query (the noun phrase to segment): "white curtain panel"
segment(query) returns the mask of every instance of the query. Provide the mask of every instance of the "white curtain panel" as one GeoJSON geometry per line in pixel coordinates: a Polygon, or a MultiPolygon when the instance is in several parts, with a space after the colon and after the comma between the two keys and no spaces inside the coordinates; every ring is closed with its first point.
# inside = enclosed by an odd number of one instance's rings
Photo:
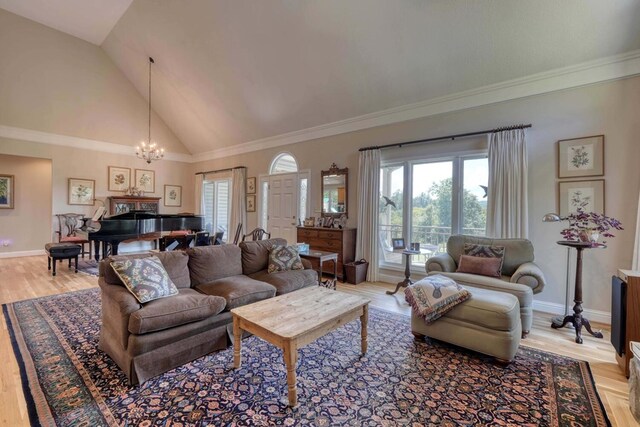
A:
{"type": "Polygon", "coordinates": [[[227,239],[232,239],[238,225],[241,223],[246,230],[246,188],[245,184],[246,178],[246,168],[242,167],[243,168],[234,168],[232,172],[232,190],[231,211],[229,225],[229,229],[227,233],[227,239]]]}
{"type": "Polygon", "coordinates": [[[639,197],[638,207],[636,227],[636,232],[635,239],[633,256],[632,263],[632,270],[636,271],[640,269],[640,199],[639,197]]]}
{"type": "Polygon", "coordinates": [[[527,158],[526,137],[524,129],[515,129],[490,134],[488,156],[489,168],[488,187],[487,224],[487,236],[501,238],[528,238],[527,158]]]}
{"type": "Polygon", "coordinates": [[[364,258],[369,262],[369,268],[367,274],[367,281],[379,281],[378,258],[378,231],[379,215],[378,208],[380,195],[379,193],[380,171],[380,151],[377,149],[360,152],[359,159],[358,184],[358,212],[356,250],[356,260],[364,258]]]}
{"type": "Polygon", "coordinates": [[[195,176],[195,215],[204,215],[204,199],[203,186],[205,175],[203,174],[199,174],[195,176]]]}

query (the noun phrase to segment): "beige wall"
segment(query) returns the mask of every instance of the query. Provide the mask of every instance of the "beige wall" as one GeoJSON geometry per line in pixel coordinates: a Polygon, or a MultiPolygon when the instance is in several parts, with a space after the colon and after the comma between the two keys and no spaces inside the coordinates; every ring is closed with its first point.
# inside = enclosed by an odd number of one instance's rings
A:
{"type": "MultiPolygon", "coordinates": [[[[148,125],[148,111],[147,102],[108,57],[101,48],[0,9],[0,59],[0,111],[0,125],[50,133],[52,137],[66,143],[66,136],[102,141],[132,147],[147,139],[148,125]]],[[[89,142],[86,149],[81,149],[8,139],[0,137],[0,154],[6,154],[48,159],[49,175],[46,187],[48,204],[45,208],[31,209],[13,217],[10,229],[25,231],[34,237],[6,249],[0,247],[1,252],[43,249],[44,243],[55,239],[53,232],[57,227],[56,213],[75,212],[90,215],[99,206],[68,206],[68,178],[83,178],[96,180],[96,198],[103,200],[108,196],[123,193],[107,192],[107,166],[131,167],[132,176],[135,168],[156,170],[156,191],[153,195],[162,197],[164,184],[183,185],[183,205],[178,208],[167,208],[161,205],[161,213],[174,213],[193,210],[193,175],[184,163],[165,160],[150,165],[132,156],[92,151],[89,142]],[[33,227],[37,223],[47,227],[33,227]]],[[[152,118],[152,138],[170,152],[187,153],[185,147],[154,112],[152,118]]],[[[147,55],[140,52],[141,73],[147,74],[147,55]]],[[[26,188],[37,187],[37,191],[44,191],[36,181],[26,188]]]]}
{"type": "MultiPolygon", "coordinates": [[[[0,125],[15,127],[120,144],[134,146],[148,139],[148,109],[147,102],[109,58],[102,49],[89,43],[0,9],[0,115],[0,125]]],[[[154,112],[152,119],[152,138],[170,152],[187,153],[186,148],[154,112]]],[[[140,52],[141,73],[147,74],[147,54],[140,52]]]]}
{"type": "MultiPolygon", "coordinates": [[[[155,192],[148,196],[163,197],[164,184],[181,185],[183,189],[182,207],[165,207],[160,200],[160,213],[194,212],[194,178],[187,163],[164,160],[149,164],[133,156],[120,155],[87,150],[81,150],[65,147],[5,139],[0,138],[0,153],[46,158],[52,166],[52,172],[47,189],[52,199],[46,214],[48,222],[57,213],[75,212],[90,215],[100,204],[89,206],[68,205],[68,178],[94,179],[96,187],[96,198],[104,201],[106,197],[122,195],[122,192],[108,192],[107,185],[108,166],[130,167],[133,178],[135,168],[155,171],[155,192]]],[[[29,211],[17,219],[21,229],[28,229],[33,221],[34,212],[29,211]]],[[[57,223],[53,220],[52,228],[47,228],[46,239],[52,239],[57,223]]],[[[37,245],[25,249],[42,249],[37,245]]]]}
{"type": "MultiPolygon", "coordinates": [[[[237,156],[194,164],[191,171],[206,170],[241,165],[248,166],[248,177],[267,173],[270,162],[276,154],[285,151],[295,155],[301,169],[312,170],[311,205],[313,210],[320,209],[320,170],[328,168],[333,161],[340,167],[349,167],[349,221],[355,226],[357,193],[358,148],[480,130],[517,123],[533,123],[533,128],[528,130],[529,176],[529,233],[536,249],[536,258],[547,276],[550,285],[535,299],[552,303],[563,303],[565,290],[566,251],[555,243],[560,237],[561,224],[541,223],[543,214],[558,210],[557,203],[556,140],[598,134],[605,134],[605,169],[606,213],[621,220],[626,229],[609,241],[607,249],[589,251],[585,254],[584,277],[584,298],[586,308],[610,312],[610,277],[619,268],[630,268],[638,197],[640,189],[640,169],[637,165],[640,154],[640,121],[636,118],[640,107],[640,77],[626,79],[511,101],[423,119],[360,131],[237,156]]],[[[383,158],[436,156],[444,152],[483,148],[486,142],[481,139],[464,141],[443,142],[382,152],[383,158]]],[[[257,224],[257,213],[249,213],[248,217],[249,229],[257,224]]]]}
{"type": "Polygon", "coordinates": [[[52,163],[50,159],[33,158],[0,154],[0,174],[14,175],[14,209],[0,209],[0,257],[4,253],[26,251],[37,249],[43,250],[45,245],[49,240],[49,233],[51,225],[51,210],[52,198],[51,194],[52,176],[52,163]],[[4,246],[4,242],[9,242],[9,246],[4,246]]]}

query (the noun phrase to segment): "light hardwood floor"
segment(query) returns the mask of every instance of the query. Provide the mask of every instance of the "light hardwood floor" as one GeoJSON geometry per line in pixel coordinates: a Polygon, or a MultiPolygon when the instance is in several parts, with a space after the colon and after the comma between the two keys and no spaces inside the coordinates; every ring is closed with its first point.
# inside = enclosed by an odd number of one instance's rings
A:
{"type": "MultiPolygon", "coordinates": [[[[568,328],[560,331],[553,330],[549,326],[550,314],[536,313],[534,317],[534,325],[530,335],[522,344],[531,347],[579,359],[587,360],[590,364],[599,393],[613,426],[640,426],[631,415],[628,404],[628,383],[615,361],[613,348],[609,342],[609,331],[604,325],[595,325],[596,329],[602,327],[605,339],[596,339],[587,335],[583,345],[575,344],[573,330],[568,328]]],[[[66,268],[66,264],[59,265],[58,275],[54,278],[47,272],[45,256],[0,259],[0,304],[88,288],[97,286],[97,278],[80,273],[76,274],[66,268]]],[[[29,426],[21,384],[19,370],[11,346],[5,319],[2,317],[0,329],[0,351],[2,363],[0,367],[0,426],[29,426]]],[[[365,296],[371,299],[371,306],[390,311],[407,314],[411,311],[404,300],[402,290],[393,296],[386,295],[385,291],[394,289],[395,285],[380,283],[363,283],[358,285],[338,284],[338,290],[349,293],[365,296]]]]}

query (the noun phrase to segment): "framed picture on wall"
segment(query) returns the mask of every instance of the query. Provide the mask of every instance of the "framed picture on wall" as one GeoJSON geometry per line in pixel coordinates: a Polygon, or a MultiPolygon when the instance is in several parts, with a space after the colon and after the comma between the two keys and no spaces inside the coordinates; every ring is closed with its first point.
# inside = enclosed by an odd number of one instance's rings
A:
{"type": "Polygon", "coordinates": [[[171,207],[178,207],[182,206],[181,200],[182,194],[182,186],[178,185],[164,185],[164,206],[171,207]]]}
{"type": "Polygon", "coordinates": [[[135,169],[135,181],[134,186],[146,193],[155,193],[155,171],[149,170],[135,169]]]}
{"type": "Polygon", "coordinates": [[[246,179],[246,190],[247,194],[255,194],[256,192],[256,177],[251,177],[246,179]]]}
{"type": "Polygon", "coordinates": [[[249,212],[255,212],[256,210],[256,196],[254,195],[247,195],[246,198],[246,211],[249,212]]]}
{"type": "Polygon", "coordinates": [[[0,209],[14,209],[14,175],[8,175],[0,174],[0,209]]]}
{"type": "Polygon", "coordinates": [[[590,181],[569,181],[559,182],[559,210],[560,216],[564,217],[575,212],[580,208],[585,212],[595,212],[605,214],[605,203],[604,180],[592,180],[590,181]]]}
{"type": "Polygon", "coordinates": [[[130,178],[131,172],[130,168],[116,167],[112,166],[108,166],[108,191],[126,191],[130,186],[130,178]]]}
{"type": "Polygon", "coordinates": [[[587,177],[604,175],[604,135],[592,136],[558,141],[558,178],[587,177]]]}
{"type": "Polygon", "coordinates": [[[95,180],[88,179],[70,178],[68,180],[68,205],[94,205],[95,195],[95,180]]]}

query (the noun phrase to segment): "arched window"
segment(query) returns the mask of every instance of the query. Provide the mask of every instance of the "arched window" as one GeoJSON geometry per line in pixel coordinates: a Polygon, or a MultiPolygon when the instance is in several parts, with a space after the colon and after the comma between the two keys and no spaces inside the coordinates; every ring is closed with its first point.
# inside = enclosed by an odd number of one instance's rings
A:
{"type": "Polygon", "coordinates": [[[298,167],[297,163],[295,159],[291,154],[287,153],[279,153],[274,159],[271,164],[269,173],[272,174],[298,172],[298,167]]]}

